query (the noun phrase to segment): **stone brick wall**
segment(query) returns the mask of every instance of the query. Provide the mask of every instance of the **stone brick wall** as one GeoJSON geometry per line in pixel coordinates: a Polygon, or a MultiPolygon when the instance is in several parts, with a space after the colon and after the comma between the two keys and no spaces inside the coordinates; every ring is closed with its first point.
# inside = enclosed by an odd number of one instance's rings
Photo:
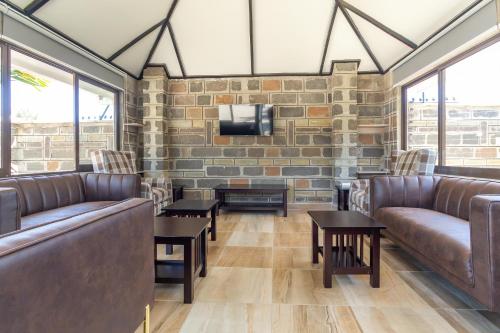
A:
{"type": "Polygon", "coordinates": [[[234,78],[211,80],[166,80],[161,70],[157,68],[150,68],[145,72],[143,83],[145,154],[144,165],[149,174],[156,175],[168,173],[174,183],[185,185],[187,197],[207,198],[212,195],[211,188],[217,184],[234,183],[287,183],[291,188],[289,201],[294,202],[332,202],[332,130],[331,79],[327,77],[234,78]],[[219,136],[218,105],[233,103],[271,103],[275,105],[274,132],[271,137],[245,136],[219,136]]]}
{"type": "Polygon", "coordinates": [[[396,123],[396,101],[393,90],[389,88],[387,77],[380,75],[357,75],[357,63],[337,63],[334,68],[333,76],[234,78],[195,80],[168,80],[162,68],[147,68],[140,86],[142,96],[139,103],[143,116],[144,157],[143,164],[147,176],[170,176],[175,184],[185,185],[186,196],[192,198],[208,198],[213,196],[211,189],[218,184],[237,183],[286,183],[291,187],[289,202],[336,202],[336,191],[332,189],[334,180],[346,180],[355,179],[357,169],[380,169],[384,161],[384,152],[395,144],[393,130],[388,128],[396,123]],[[270,137],[243,136],[219,136],[218,104],[270,103],[275,105],[274,134],[270,137]]]}
{"type": "Polygon", "coordinates": [[[379,170],[384,167],[384,150],[383,139],[386,122],[384,118],[384,108],[386,99],[385,90],[385,80],[384,76],[376,74],[371,74],[367,75],[358,75],[358,89],[357,93],[358,113],[359,140],[358,169],[365,171],[379,170]]]}
{"type": "Polygon", "coordinates": [[[142,125],[142,108],[140,107],[141,99],[139,95],[139,82],[131,77],[127,77],[126,88],[124,94],[124,108],[120,118],[122,131],[121,134],[121,149],[125,151],[133,151],[137,157],[137,165],[139,170],[142,170],[143,145],[142,138],[143,140],[142,125]]]}

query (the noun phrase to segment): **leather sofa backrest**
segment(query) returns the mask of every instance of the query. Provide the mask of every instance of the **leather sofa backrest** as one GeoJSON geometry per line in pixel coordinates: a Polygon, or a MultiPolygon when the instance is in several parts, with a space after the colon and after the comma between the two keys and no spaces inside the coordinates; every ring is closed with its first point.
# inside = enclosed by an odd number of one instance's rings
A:
{"type": "Polygon", "coordinates": [[[471,200],[473,196],[480,194],[500,194],[500,182],[453,177],[443,177],[437,186],[433,209],[440,212],[465,220],[469,220],[471,200]]]}
{"type": "Polygon", "coordinates": [[[433,209],[434,196],[437,185],[442,178],[438,176],[379,176],[370,178],[370,184],[371,212],[372,216],[377,209],[385,207],[408,207],[429,209],[433,209]]]}
{"type": "Polygon", "coordinates": [[[21,216],[25,216],[43,211],[80,203],[85,201],[84,185],[79,174],[75,173],[65,174],[49,176],[23,177],[15,178],[11,178],[0,180],[0,187],[11,187],[17,189],[20,201],[21,216]]]}

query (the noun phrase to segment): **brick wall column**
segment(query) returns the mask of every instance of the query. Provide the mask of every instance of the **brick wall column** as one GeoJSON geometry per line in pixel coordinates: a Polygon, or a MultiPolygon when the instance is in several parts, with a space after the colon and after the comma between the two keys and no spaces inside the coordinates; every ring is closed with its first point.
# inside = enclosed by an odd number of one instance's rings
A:
{"type": "Polygon", "coordinates": [[[167,176],[168,170],[168,139],[167,116],[168,99],[167,96],[167,81],[166,74],[162,68],[156,67],[146,68],[143,76],[142,85],[143,111],[143,122],[144,150],[143,165],[146,176],[167,176]]]}
{"type": "Polygon", "coordinates": [[[358,63],[353,62],[347,63],[338,63],[334,64],[334,68],[332,82],[332,92],[333,140],[333,175],[335,180],[347,180],[356,179],[358,150],[358,127],[357,88],[357,83],[358,63]]]}

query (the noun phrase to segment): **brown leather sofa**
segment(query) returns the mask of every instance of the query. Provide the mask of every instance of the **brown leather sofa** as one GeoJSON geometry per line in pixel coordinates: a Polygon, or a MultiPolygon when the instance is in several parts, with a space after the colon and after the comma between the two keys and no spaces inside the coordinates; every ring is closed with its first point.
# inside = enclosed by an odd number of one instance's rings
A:
{"type": "Polygon", "coordinates": [[[488,307],[492,311],[500,312],[500,182],[486,181],[455,177],[427,176],[383,176],[371,178],[371,215],[378,221],[387,226],[386,235],[426,265],[488,307]]]}
{"type": "Polygon", "coordinates": [[[0,224],[4,232],[13,228],[18,230],[0,236],[0,319],[2,332],[134,332],[143,319],[146,305],[153,304],[154,272],[153,263],[153,204],[151,200],[136,198],[140,190],[140,177],[136,175],[67,174],[57,176],[16,178],[0,180],[0,186],[8,186],[0,190],[0,224]]]}

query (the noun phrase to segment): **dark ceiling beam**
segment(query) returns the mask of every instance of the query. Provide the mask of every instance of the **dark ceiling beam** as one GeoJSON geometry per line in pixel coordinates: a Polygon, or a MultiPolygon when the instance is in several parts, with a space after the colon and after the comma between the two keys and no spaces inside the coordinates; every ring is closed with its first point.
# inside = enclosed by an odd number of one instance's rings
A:
{"type": "Polygon", "coordinates": [[[151,48],[147,58],[143,65],[141,73],[141,79],[142,77],[142,73],[149,63],[153,55],[156,50],[159,43],[169,22],[172,15],[177,5],[178,1],[179,0],[174,0],[163,22],[156,38],[151,48]]]}
{"type": "Polygon", "coordinates": [[[335,1],[333,10],[327,35],[320,65],[319,72],[320,75],[323,71],[325,61],[328,49],[332,31],[333,29],[335,19],[338,7],[338,5],[335,1]]]}
{"type": "Polygon", "coordinates": [[[252,76],[255,72],[254,67],[254,44],[253,23],[253,2],[252,0],[248,0],[249,12],[249,32],[250,52],[251,72],[252,76]]]}
{"type": "Polygon", "coordinates": [[[380,74],[384,72],[383,68],[373,52],[366,41],[356,25],[352,19],[352,18],[345,8],[343,6],[340,0],[336,0],[339,7],[342,12],[347,20],[353,31],[354,31],[365,50],[368,54],[376,66],[380,74]]]}
{"type": "Polygon", "coordinates": [[[27,15],[30,16],[32,15],[38,10],[50,1],[48,0],[33,0],[32,2],[28,4],[24,10],[27,15]]]}
{"type": "Polygon", "coordinates": [[[162,25],[165,21],[165,19],[164,19],[159,22],[155,24],[139,35],[110,56],[107,61],[112,61],[138,42],[143,38],[156,29],[162,25]]]}
{"type": "Polygon", "coordinates": [[[340,0],[341,5],[367,21],[381,30],[387,34],[408,46],[413,49],[417,49],[417,44],[388,27],[367,14],[360,10],[354,6],[342,0],[340,0]]]}
{"type": "Polygon", "coordinates": [[[180,69],[181,69],[182,77],[185,78],[186,76],[184,65],[182,59],[178,46],[175,35],[173,29],[172,24],[171,26],[170,21],[167,25],[171,38],[174,49],[178,62],[180,69]]]}

